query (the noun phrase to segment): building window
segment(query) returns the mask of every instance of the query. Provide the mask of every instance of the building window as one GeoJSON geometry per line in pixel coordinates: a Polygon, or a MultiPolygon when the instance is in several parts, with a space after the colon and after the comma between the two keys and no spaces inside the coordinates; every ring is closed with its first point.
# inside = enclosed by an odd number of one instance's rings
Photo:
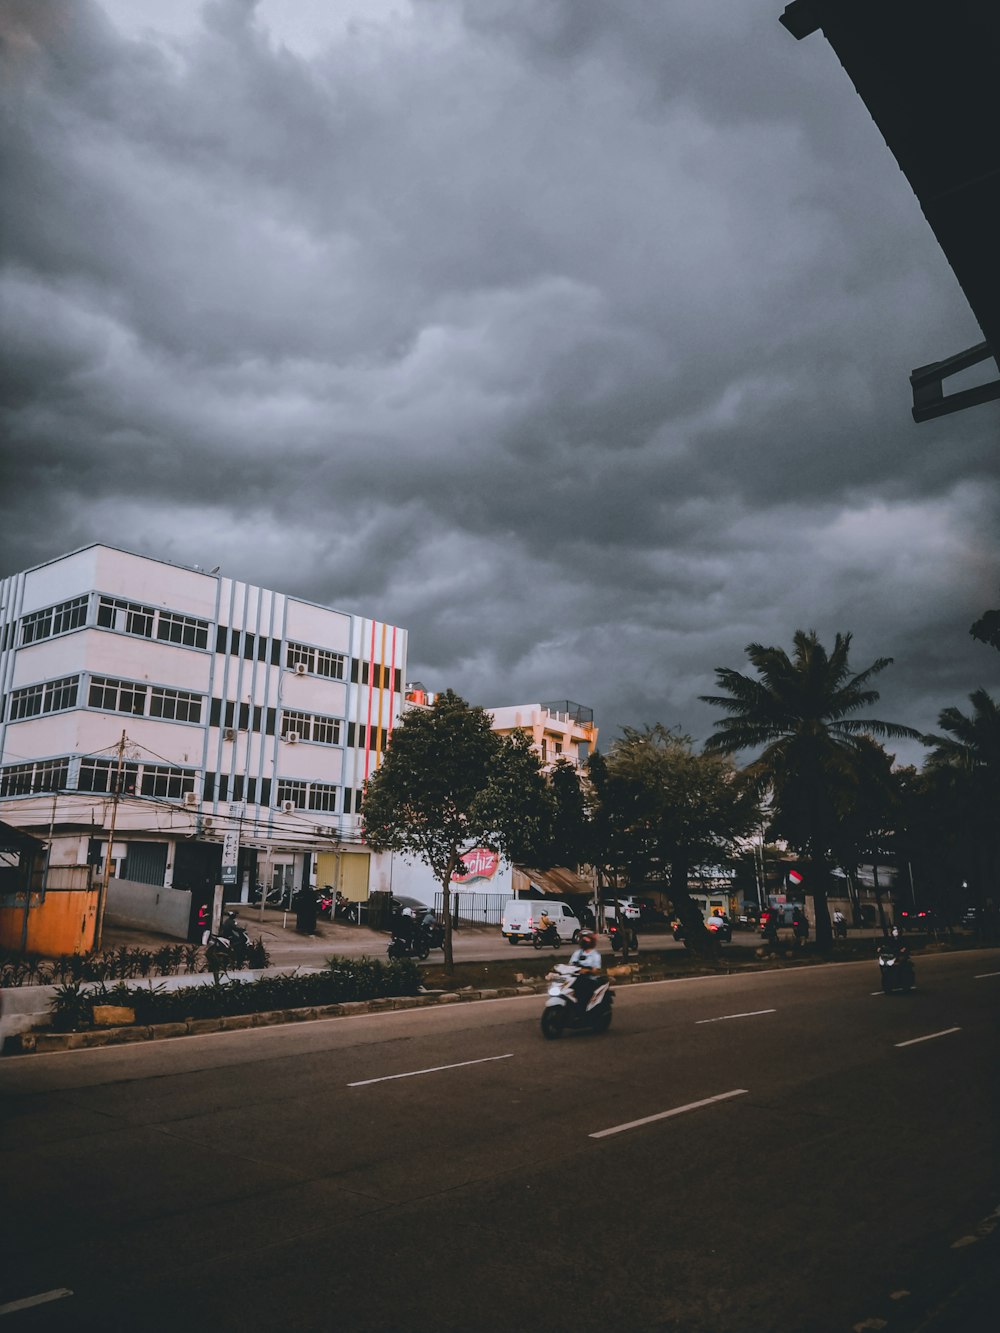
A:
{"type": "Polygon", "coordinates": [[[22,646],[58,635],[80,627],[86,624],[89,601],[89,595],[84,595],[25,616],[21,619],[21,642],[22,646]]]}
{"type": "Polygon", "coordinates": [[[305,782],[282,780],[277,783],[276,804],[280,807],[289,802],[297,808],[306,809],[307,801],[307,786],[305,782]]]}
{"type": "Polygon", "coordinates": [[[88,698],[89,706],[100,710],[186,722],[201,723],[202,696],[185,691],[104,677],[94,676],[91,680],[88,698]]]}
{"type": "Polygon", "coordinates": [[[205,621],[168,611],[159,611],[156,637],[162,641],[203,649],[207,648],[209,627],[205,621]]]}
{"type": "MultiPolygon", "coordinates": [[[[115,778],[118,768],[118,760],[89,757],[85,756],[81,761],[78,786],[80,790],[104,793],[113,793],[115,788],[115,778]]],[[[122,764],[121,782],[118,791],[124,795],[135,795],[138,777],[138,765],[134,763],[122,764]]]]}
{"type": "Polygon", "coordinates": [[[11,695],[9,720],[13,721],[72,708],[77,705],[79,677],[71,676],[16,690],[11,695]]]}
{"type": "Polygon", "coordinates": [[[308,673],[332,679],[343,680],[345,671],[345,656],[328,650],[290,642],[287,647],[286,662],[287,667],[293,669],[298,666],[304,666],[308,673]]]}
{"type": "Polygon", "coordinates": [[[336,786],[314,782],[309,784],[308,801],[308,810],[332,813],[336,811],[336,786]]]}
{"type": "Polygon", "coordinates": [[[340,743],[340,720],[338,719],[292,711],[282,710],[281,733],[283,740],[293,735],[301,741],[319,744],[336,745],[340,743]]]}
{"type": "Polygon", "coordinates": [[[150,689],[149,713],[151,717],[194,723],[201,723],[202,696],[184,691],[155,686],[150,689]]]}
{"type": "Polygon", "coordinates": [[[13,765],[0,769],[0,797],[24,795],[40,792],[55,792],[66,789],[68,785],[69,759],[54,759],[39,762],[13,765]]]}
{"type": "Polygon", "coordinates": [[[100,596],[97,619],[100,626],[129,634],[152,638],[153,632],[154,608],[111,597],[100,596]]]}
{"type": "Polygon", "coordinates": [[[194,791],[196,775],[191,771],[166,766],[143,765],[140,783],[140,794],[146,796],[173,799],[180,799],[186,791],[194,791]]]}
{"type": "Polygon", "coordinates": [[[94,676],[91,681],[88,699],[90,707],[102,710],[141,716],[145,713],[148,687],[144,684],[94,676]]]}
{"type": "Polygon", "coordinates": [[[125,633],[189,647],[204,649],[208,646],[209,625],[206,621],[168,610],[163,610],[113,597],[100,596],[98,606],[97,622],[99,626],[125,633]]]}

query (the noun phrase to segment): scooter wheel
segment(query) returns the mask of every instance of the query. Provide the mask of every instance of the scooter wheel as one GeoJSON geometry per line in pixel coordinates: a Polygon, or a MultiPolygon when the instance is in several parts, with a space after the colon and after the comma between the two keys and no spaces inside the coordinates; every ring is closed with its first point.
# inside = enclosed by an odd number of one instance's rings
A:
{"type": "Polygon", "coordinates": [[[536,933],[532,938],[533,947],[537,950],[541,950],[543,943],[541,936],[536,933]]]}
{"type": "Polygon", "coordinates": [[[419,961],[423,961],[427,959],[430,951],[429,946],[423,944],[419,949],[415,951],[419,961]]]}
{"type": "Polygon", "coordinates": [[[553,1040],[562,1037],[565,1025],[565,1013],[561,1007],[552,1006],[544,1008],[541,1019],[541,1027],[543,1035],[548,1039],[553,1040]]]}
{"type": "Polygon", "coordinates": [[[595,1033],[606,1033],[610,1027],[612,1019],[612,1012],[610,1008],[595,1017],[592,1023],[592,1028],[595,1033]]]}

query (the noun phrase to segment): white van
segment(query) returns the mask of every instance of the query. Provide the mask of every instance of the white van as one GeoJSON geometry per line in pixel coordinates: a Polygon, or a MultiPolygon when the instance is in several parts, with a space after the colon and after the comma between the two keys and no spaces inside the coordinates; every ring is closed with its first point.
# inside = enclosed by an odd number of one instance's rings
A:
{"type": "Polygon", "coordinates": [[[501,932],[513,946],[523,940],[529,942],[544,910],[556,927],[560,939],[566,942],[575,942],[577,933],[581,928],[580,922],[567,903],[558,899],[510,899],[504,906],[501,932]]]}

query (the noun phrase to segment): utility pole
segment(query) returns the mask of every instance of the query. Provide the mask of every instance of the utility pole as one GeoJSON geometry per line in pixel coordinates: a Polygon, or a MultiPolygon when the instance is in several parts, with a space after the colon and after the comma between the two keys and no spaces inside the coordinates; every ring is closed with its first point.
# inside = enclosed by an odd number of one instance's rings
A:
{"type": "Polygon", "coordinates": [[[117,763],[113,787],[112,811],[107,849],[99,896],[95,945],[95,950],[100,950],[103,942],[103,924],[109,885],[114,838],[116,827],[117,812],[120,795],[126,740],[126,733],[123,729],[122,735],[117,747],[117,763]]]}

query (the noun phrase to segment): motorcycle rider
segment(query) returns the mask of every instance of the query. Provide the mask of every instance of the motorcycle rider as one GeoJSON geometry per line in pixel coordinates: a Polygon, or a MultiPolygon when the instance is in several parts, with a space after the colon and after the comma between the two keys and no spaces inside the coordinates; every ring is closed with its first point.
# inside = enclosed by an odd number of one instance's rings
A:
{"type": "Polygon", "coordinates": [[[847,921],[842,911],[836,909],[833,914],[834,935],[839,938],[846,938],[847,934],[847,921]]]}
{"type": "Polygon", "coordinates": [[[543,908],[539,920],[537,928],[538,933],[546,943],[553,942],[553,937],[556,930],[555,924],[549,916],[546,909],[543,908]]]}
{"type": "Polygon", "coordinates": [[[585,930],[579,936],[579,946],[570,957],[569,964],[578,968],[578,973],[573,984],[573,991],[580,1010],[585,1010],[590,998],[596,989],[602,968],[601,954],[596,947],[596,936],[592,930],[585,930]]]}

